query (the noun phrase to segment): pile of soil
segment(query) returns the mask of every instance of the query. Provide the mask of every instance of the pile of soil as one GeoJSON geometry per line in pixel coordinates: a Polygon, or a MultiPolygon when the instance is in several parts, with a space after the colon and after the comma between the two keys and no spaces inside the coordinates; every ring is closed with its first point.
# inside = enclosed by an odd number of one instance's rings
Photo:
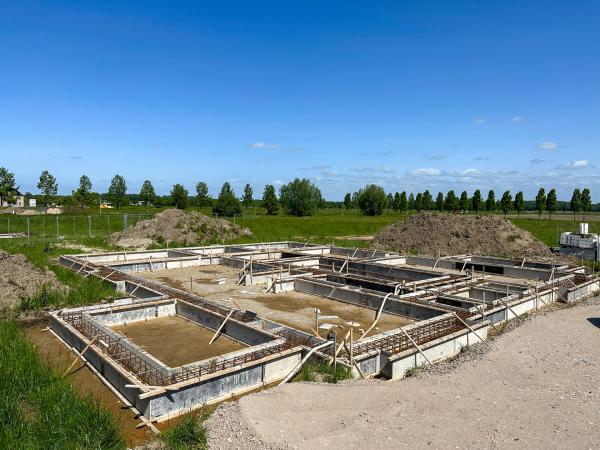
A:
{"type": "Polygon", "coordinates": [[[519,228],[506,219],[494,215],[472,216],[426,213],[410,216],[406,221],[390,225],[384,228],[374,237],[373,244],[375,248],[429,256],[448,255],[470,254],[544,260],[552,257],[552,252],[547,246],[528,232],[519,228]]]}
{"type": "Polygon", "coordinates": [[[64,289],[53,272],[48,270],[43,271],[30,263],[24,255],[20,254],[13,255],[0,250],[0,311],[8,309],[19,304],[22,299],[34,296],[42,286],[46,285],[52,290],[59,290],[64,289]]]}
{"type": "Polygon", "coordinates": [[[166,243],[189,245],[195,245],[218,242],[252,234],[248,228],[242,228],[226,220],[212,218],[197,212],[188,213],[177,209],[168,209],[157,214],[151,219],[140,221],[136,225],[111,235],[109,242],[114,245],[125,248],[146,248],[155,244],[162,245],[166,243]]]}

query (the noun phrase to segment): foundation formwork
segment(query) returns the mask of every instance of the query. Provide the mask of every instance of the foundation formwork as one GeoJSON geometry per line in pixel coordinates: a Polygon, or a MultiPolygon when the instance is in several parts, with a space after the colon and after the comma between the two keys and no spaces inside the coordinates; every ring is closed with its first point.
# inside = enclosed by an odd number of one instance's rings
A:
{"type": "Polygon", "coordinates": [[[580,267],[470,255],[435,258],[380,251],[291,242],[275,242],[68,256],[62,256],[59,263],[84,276],[94,276],[111,283],[126,297],[111,304],[65,309],[53,314],[50,328],[71,350],[82,355],[87,364],[149,423],[165,420],[199,407],[272,384],[286,378],[309,352],[314,357],[347,365],[356,377],[403,378],[409,369],[450,358],[468,346],[487,339],[489,327],[557,301],[572,302],[599,291],[600,284],[580,267]],[[198,341],[188,343],[200,359],[172,368],[126,335],[126,325],[144,326],[156,319],[171,317],[186,321],[207,331],[192,333],[198,341]],[[189,287],[162,282],[155,272],[199,271],[210,267],[213,278],[204,278],[194,289],[192,276],[189,287]],[[337,315],[325,315],[317,308],[308,308],[313,297],[318,305],[332,304],[337,315]],[[229,340],[233,345],[223,347],[224,354],[209,347],[214,339],[229,340]],[[335,329],[339,346],[335,351],[325,335],[335,329]],[[381,331],[377,325],[384,315],[389,326],[381,331]],[[218,278],[220,267],[226,268],[227,277],[218,278]],[[354,320],[357,311],[361,311],[361,324],[354,320]],[[314,321],[314,326],[306,327],[306,317],[314,321]],[[260,314],[251,309],[260,307],[260,314]]]}

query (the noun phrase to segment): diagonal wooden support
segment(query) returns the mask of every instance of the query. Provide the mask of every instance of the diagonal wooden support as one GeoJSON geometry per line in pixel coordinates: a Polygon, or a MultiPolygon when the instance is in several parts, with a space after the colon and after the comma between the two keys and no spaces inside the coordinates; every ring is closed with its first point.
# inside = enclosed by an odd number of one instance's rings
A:
{"type": "Polygon", "coordinates": [[[99,334],[96,334],[83,350],[77,355],[71,364],[63,374],[63,377],[66,376],[80,358],[83,358],[84,353],[92,346],[99,337],[99,334]]]}
{"type": "Polygon", "coordinates": [[[480,337],[476,331],[454,312],[451,313],[464,325],[482,342],[484,342],[483,338],[480,337]]]}
{"type": "Polygon", "coordinates": [[[400,329],[405,335],[408,338],[411,343],[429,364],[429,365],[433,365],[432,363],[423,352],[419,346],[416,343],[410,336],[403,328],[400,328],[400,329]]]}
{"type": "Polygon", "coordinates": [[[209,345],[211,345],[218,336],[228,320],[234,312],[234,310],[231,310],[226,317],[217,330],[208,344],[209,345]]]}

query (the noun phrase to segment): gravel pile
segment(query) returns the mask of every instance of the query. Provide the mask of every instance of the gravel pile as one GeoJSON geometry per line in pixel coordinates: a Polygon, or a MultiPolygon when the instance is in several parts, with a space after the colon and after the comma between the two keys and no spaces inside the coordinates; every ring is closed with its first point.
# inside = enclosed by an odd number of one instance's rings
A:
{"type": "Polygon", "coordinates": [[[226,220],[212,218],[197,212],[186,212],[176,209],[168,209],[157,214],[151,219],[141,221],[123,231],[112,234],[108,241],[113,245],[125,248],[145,248],[157,244],[162,245],[167,243],[189,245],[199,245],[219,242],[243,236],[253,235],[249,229],[240,227],[226,220]]]}
{"type": "MultiPolygon", "coordinates": [[[[254,450],[278,450],[288,448],[287,446],[274,446],[263,441],[256,434],[242,418],[240,411],[239,403],[235,402],[227,402],[218,407],[205,423],[208,431],[208,444],[209,449],[220,450],[231,450],[235,449],[254,450]]],[[[268,392],[262,392],[254,395],[263,395],[268,392]]]]}
{"type": "Polygon", "coordinates": [[[425,213],[410,216],[406,221],[390,225],[382,229],[375,237],[373,241],[374,247],[381,249],[429,256],[446,255],[473,254],[542,260],[552,259],[553,255],[550,249],[528,232],[519,228],[506,219],[493,215],[484,215],[480,216],[425,213]]]}

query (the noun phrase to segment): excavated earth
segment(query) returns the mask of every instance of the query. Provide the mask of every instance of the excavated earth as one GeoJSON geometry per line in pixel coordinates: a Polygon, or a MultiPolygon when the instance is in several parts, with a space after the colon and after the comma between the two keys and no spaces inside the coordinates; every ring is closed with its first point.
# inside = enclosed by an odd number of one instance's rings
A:
{"type": "Polygon", "coordinates": [[[447,214],[421,213],[410,217],[403,221],[385,227],[374,237],[373,244],[375,248],[429,256],[467,254],[473,254],[544,260],[552,258],[553,254],[547,246],[528,232],[519,228],[506,219],[493,215],[472,216],[447,214]]]}
{"type": "Polygon", "coordinates": [[[112,234],[109,241],[112,245],[125,248],[146,248],[152,245],[167,243],[189,245],[198,245],[219,242],[239,237],[253,235],[248,228],[242,228],[226,220],[212,218],[197,212],[186,212],[176,209],[168,209],[157,214],[151,219],[141,221],[123,231],[112,234]]]}
{"type": "Polygon", "coordinates": [[[53,272],[48,270],[44,271],[30,263],[24,255],[20,254],[13,255],[0,250],[0,311],[11,308],[19,304],[22,299],[28,298],[34,296],[42,286],[46,286],[52,290],[57,290],[64,289],[53,272]]]}

